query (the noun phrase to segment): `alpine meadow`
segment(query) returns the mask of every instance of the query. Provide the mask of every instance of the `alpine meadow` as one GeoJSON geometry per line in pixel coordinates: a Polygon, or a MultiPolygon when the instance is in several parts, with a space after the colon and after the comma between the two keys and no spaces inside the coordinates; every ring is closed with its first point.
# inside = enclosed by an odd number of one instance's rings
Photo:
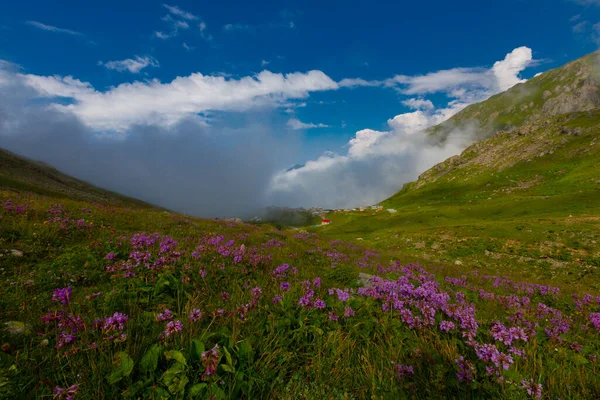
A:
{"type": "Polygon", "coordinates": [[[398,5],[349,3],[346,10],[314,2],[282,5],[264,0],[252,6],[230,1],[218,5],[144,3],[66,4],[7,5],[0,28],[0,399],[600,399],[600,50],[600,2],[593,0],[509,1],[504,5],[464,4],[398,5]],[[527,22],[535,12],[550,25],[527,22]],[[396,36],[415,43],[388,42],[396,36]],[[390,111],[398,115],[381,124],[390,111]]]}

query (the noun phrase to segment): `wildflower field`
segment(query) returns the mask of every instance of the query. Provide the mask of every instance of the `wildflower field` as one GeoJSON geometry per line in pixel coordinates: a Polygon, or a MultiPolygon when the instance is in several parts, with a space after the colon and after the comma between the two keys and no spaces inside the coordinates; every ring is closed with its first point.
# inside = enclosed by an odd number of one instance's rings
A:
{"type": "Polygon", "coordinates": [[[433,265],[404,265],[391,254],[379,253],[344,241],[327,239],[301,230],[277,230],[269,226],[224,221],[195,219],[148,208],[133,208],[4,191],[0,193],[0,345],[0,398],[111,399],[265,398],[298,399],[507,398],[587,399],[600,397],[600,371],[597,358],[600,348],[600,295],[581,287],[555,286],[433,265]]]}

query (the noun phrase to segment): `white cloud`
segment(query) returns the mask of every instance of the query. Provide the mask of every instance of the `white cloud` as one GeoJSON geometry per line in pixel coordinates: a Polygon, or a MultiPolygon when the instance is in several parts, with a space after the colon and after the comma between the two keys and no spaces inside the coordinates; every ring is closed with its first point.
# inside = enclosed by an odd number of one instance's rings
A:
{"type": "Polygon", "coordinates": [[[108,69],[119,71],[119,72],[128,71],[132,73],[138,73],[144,68],[149,66],[156,67],[160,66],[157,60],[150,56],[143,56],[145,57],[136,56],[135,59],[127,59],[118,61],[114,61],[104,62],[99,61],[98,64],[107,68],[108,69]]]}
{"type": "Polygon", "coordinates": [[[435,108],[433,104],[430,100],[426,100],[421,98],[411,98],[403,101],[402,100],[402,104],[412,109],[418,110],[422,109],[427,110],[431,110],[435,108]]]}
{"type": "Polygon", "coordinates": [[[191,46],[190,46],[186,43],[184,41],[183,45],[184,49],[188,50],[186,51],[191,51],[195,49],[195,47],[191,46]]]}
{"type": "Polygon", "coordinates": [[[600,5],[600,0],[573,0],[576,2],[582,5],[600,5]]]}
{"type": "Polygon", "coordinates": [[[470,133],[466,131],[454,132],[443,145],[430,143],[426,135],[421,134],[421,129],[439,121],[439,116],[416,111],[412,113],[400,114],[387,122],[391,130],[381,131],[366,129],[358,131],[353,139],[349,141],[347,154],[343,155],[327,152],[315,160],[308,160],[302,168],[280,172],[274,176],[271,182],[269,194],[274,203],[305,207],[316,206],[332,208],[374,204],[391,195],[399,189],[403,183],[413,180],[423,171],[435,164],[463,150],[471,141],[470,133]]]}
{"type": "Polygon", "coordinates": [[[257,107],[290,107],[289,100],[307,98],[310,92],[337,89],[338,84],[321,71],[311,71],[304,73],[275,74],[266,70],[255,76],[248,76],[237,80],[220,76],[213,76],[195,73],[185,77],[179,77],[168,83],[162,83],[155,79],[143,82],[125,83],[104,91],[98,91],[91,84],[74,79],[73,77],[22,75],[26,85],[34,89],[39,97],[51,99],[59,97],[71,98],[74,103],[66,105],[54,103],[50,107],[63,112],[75,114],[86,125],[97,130],[111,130],[123,132],[136,125],[148,125],[171,126],[187,118],[199,118],[198,115],[213,111],[244,111],[257,107]]]}
{"type": "Polygon", "coordinates": [[[263,67],[267,66],[270,62],[266,60],[262,60],[261,62],[261,66],[263,67]]]}
{"type": "Polygon", "coordinates": [[[410,95],[419,94],[428,94],[440,92],[444,92],[450,96],[468,101],[487,97],[491,94],[506,90],[518,83],[524,81],[518,77],[519,73],[532,63],[532,50],[524,46],[515,49],[502,60],[495,63],[491,69],[477,68],[456,68],[434,72],[425,75],[415,76],[398,75],[385,82],[389,86],[399,85],[401,93],[410,95]]]}
{"type": "Polygon", "coordinates": [[[191,13],[187,12],[176,6],[166,5],[168,4],[163,4],[164,7],[172,14],[187,20],[197,20],[198,18],[197,16],[191,13]]]}
{"type": "Polygon", "coordinates": [[[382,86],[383,83],[380,81],[369,81],[359,78],[345,78],[347,79],[343,79],[338,83],[342,87],[367,87],[382,86]]]}
{"type": "Polygon", "coordinates": [[[187,22],[183,21],[180,21],[178,20],[174,22],[174,27],[177,29],[187,29],[189,28],[189,24],[187,22]]]}
{"type": "Polygon", "coordinates": [[[403,184],[416,178],[424,171],[451,156],[459,153],[472,142],[473,135],[469,127],[451,132],[443,143],[435,143],[423,130],[443,122],[473,102],[482,100],[523,81],[518,74],[532,62],[531,50],[523,46],[507,54],[504,59],[495,63],[492,68],[457,68],[416,76],[399,75],[384,81],[369,81],[362,79],[345,79],[339,82],[340,87],[374,86],[392,87],[404,94],[421,95],[441,92],[447,95],[450,100],[444,108],[435,109],[431,101],[421,98],[413,98],[403,101],[404,105],[417,111],[397,115],[387,121],[389,129],[384,131],[369,129],[359,130],[349,142],[346,154],[325,154],[317,159],[306,162],[304,167],[279,173],[272,179],[270,193],[275,202],[293,206],[351,207],[376,203],[395,193],[403,184]]]}
{"type": "Polygon", "coordinates": [[[58,33],[63,33],[76,36],[83,36],[83,34],[82,33],[67,29],[60,28],[42,23],[37,21],[27,21],[26,23],[31,26],[35,27],[42,30],[58,33]]]}
{"type": "Polygon", "coordinates": [[[158,31],[155,31],[154,34],[154,36],[160,39],[167,39],[171,37],[171,34],[166,34],[162,32],[158,31]]]}
{"type": "Polygon", "coordinates": [[[330,126],[320,123],[316,124],[312,123],[304,123],[297,119],[292,118],[288,120],[287,125],[290,128],[294,130],[308,129],[315,128],[326,128],[330,126]]]}
{"type": "MultiPolygon", "coordinates": [[[[160,39],[168,39],[177,36],[180,30],[185,30],[190,28],[190,24],[185,21],[195,21],[199,20],[199,17],[193,14],[183,10],[180,7],[163,4],[163,5],[170,13],[160,18],[165,22],[170,25],[171,33],[165,33],[161,31],[155,31],[154,36],[160,39]]],[[[206,28],[206,24],[201,21],[199,25],[201,33],[206,28]]],[[[204,34],[201,35],[206,39],[204,34]]]]}
{"type": "Polygon", "coordinates": [[[170,14],[168,14],[161,18],[164,22],[165,22],[169,23],[175,30],[180,29],[189,29],[189,24],[185,21],[173,18],[170,14]]]}
{"type": "Polygon", "coordinates": [[[504,60],[496,62],[492,67],[492,71],[497,81],[497,87],[500,91],[504,91],[519,83],[525,82],[527,80],[518,78],[519,73],[525,69],[533,61],[531,49],[523,46],[518,48],[507,54],[504,60]]]}
{"type": "Polygon", "coordinates": [[[485,69],[471,68],[453,68],[455,69],[443,70],[419,76],[415,76],[397,75],[386,83],[390,85],[398,84],[402,86],[401,92],[408,95],[421,94],[429,94],[439,92],[447,92],[458,87],[467,86],[483,87],[492,85],[491,78],[485,69]]]}

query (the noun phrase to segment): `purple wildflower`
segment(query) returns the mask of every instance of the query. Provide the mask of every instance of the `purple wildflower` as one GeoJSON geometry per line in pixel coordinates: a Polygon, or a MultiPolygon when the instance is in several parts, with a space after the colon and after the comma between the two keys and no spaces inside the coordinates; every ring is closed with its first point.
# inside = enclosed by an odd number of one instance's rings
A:
{"type": "Polygon", "coordinates": [[[530,379],[529,381],[525,380],[522,381],[521,384],[522,387],[527,390],[527,394],[532,397],[538,398],[538,399],[542,397],[542,385],[540,384],[536,384],[534,380],[530,379]]]}
{"type": "Polygon", "coordinates": [[[319,309],[323,309],[326,308],[326,304],[323,300],[319,299],[316,299],[314,303],[314,307],[319,309]]]}
{"type": "Polygon", "coordinates": [[[277,295],[275,296],[274,296],[272,300],[273,304],[277,304],[281,302],[282,301],[282,297],[278,295],[277,295]]]}
{"type": "Polygon", "coordinates": [[[350,306],[346,306],[344,310],[344,316],[345,318],[349,318],[355,315],[355,312],[350,306]]]}
{"type": "Polygon", "coordinates": [[[192,322],[196,322],[199,321],[202,317],[202,313],[200,309],[194,309],[190,312],[189,316],[189,320],[192,322]]]}
{"type": "Polygon", "coordinates": [[[206,369],[202,377],[203,381],[207,376],[215,375],[219,357],[218,352],[219,345],[216,343],[213,349],[203,352],[201,356],[203,365],[207,368],[206,369]]]}
{"type": "Polygon", "coordinates": [[[590,313],[589,317],[592,324],[596,329],[600,331],[600,313],[590,313]]]}
{"type": "Polygon", "coordinates": [[[440,330],[448,333],[449,332],[455,328],[455,324],[453,322],[444,320],[440,322],[440,330]]]}
{"type": "Polygon", "coordinates": [[[168,337],[175,333],[179,333],[182,332],[183,328],[183,323],[182,325],[181,321],[177,320],[178,321],[171,321],[167,324],[166,329],[163,333],[165,337],[168,337]]]}
{"type": "Polygon", "coordinates": [[[341,302],[344,302],[348,300],[349,298],[349,293],[343,290],[336,289],[336,293],[338,298],[341,302]]]}
{"type": "Polygon", "coordinates": [[[583,348],[583,346],[577,342],[575,341],[570,344],[571,351],[572,350],[576,352],[580,352],[583,348]]]}
{"type": "Polygon", "coordinates": [[[53,399],[61,399],[70,400],[74,399],[74,394],[75,396],[78,392],[79,384],[75,384],[67,388],[62,388],[58,387],[58,386],[53,389],[54,395],[53,394],[53,399]]]}
{"type": "Polygon", "coordinates": [[[456,375],[459,381],[464,383],[469,384],[473,381],[474,377],[473,375],[475,371],[473,364],[469,360],[465,360],[463,356],[460,357],[454,361],[458,367],[459,372],[456,375]]]}
{"type": "Polygon", "coordinates": [[[168,321],[172,320],[173,316],[170,310],[169,309],[165,309],[163,313],[159,313],[156,319],[158,320],[156,321],[162,321],[160,322],[168,321]]]}
{"type": "Polygon", "coordinates": [[[251,294],[252,298],[256,298],[257,299],[261,297],[262,295],[262,290],[260,287],[256,287],[251,290],[251,294]]]}
{"type": "Polygon", "coordinates": [[[397,364],[397,374],[399,378],[402,378],[409,375],[414,375],[414,370],[412,366],[397,364]]]}
{"type": "Polygon", "coordinates": [[[282,292],[287,292],[290,288],[290,283],[288,282],[281,282],[280,285],[280,290],[284,291],[282,292]]]}
{"type": "Polygon", "coordinates": [[[56,288],[53,293],[52,300],[54,302],[59,302],[63,304],[64,305],[68,305],[72,294],[72,290],[70,286],[69,286],[65,288],[56,288]]]}

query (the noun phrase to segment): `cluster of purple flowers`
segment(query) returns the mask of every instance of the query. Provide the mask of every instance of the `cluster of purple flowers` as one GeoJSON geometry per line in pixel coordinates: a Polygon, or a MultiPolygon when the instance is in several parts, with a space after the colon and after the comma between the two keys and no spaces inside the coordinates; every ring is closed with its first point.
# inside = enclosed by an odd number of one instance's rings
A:
{"type": "Polygon", "coordinates": [[[440,330],[449,333],[451,330],[455,329],[455,324],[451,321],[450,321],[445,320],[440,322],[440,330]]]}
{"type": "Polygon", "coordinates": [[[80,384],[75,384],[67,388],[56,387],[53,389],[54,395],[53,394],[53,399],[73,400],[75,395],[79,392],[78,391],[80,384]]]}
{"type": "Polygon", "coordinates": [[[124,341],[127,335],[124,331],[128,320],[128,316],[119,312],[115,312],[112,316],[103,318],[105,320],[97,320],[94,324],[96,329],[100,330],[104,339],[108,341],[124,341]]]}
{"type": "Polygon", "coordinates": [[[150,234],[143,232],[134,234],[130,240],[131,244],[134,249],[150,248],[150,247],[154,246],[155,242],[161,237],[158,233],[150,234]]]}
{"type": "Polygon", "coordinates": [[[5,202],[4,206],[4,210],[8,213],[20,214],[24,214],[27,210],[28,206],[25,204],[17,205],[13,205],[11,199],[10,199],[5,202]]]}
{"type": "Polygon", "coordinates": [[[174,321],[171,321],[167,323],[165,331],[163,333],[163,337],[166,337],[165,338],[177,333],[181,333],[183,329],[183,324],[178,320],[174,321]]]}
{"type": "Polygon", "coordinates": [[[69,231],[72,227],[81,230],[86,229],[85,220],[81,219],[76,220],[70,217],[66,211],[62,208],[62,204],[52,204],[50,209],[46,210],[49,215],[47,222],[49,223],[58,225],[61,230],[69,231]]]}
{"type": "Polygon", "coordinates": [[[288,269],[290,268],[289,264],[282,264],[273,270],[273,272],[274,276],[278,279],[282,279],[286,277],[288,269]]]}
{"type": "Polygon", "coordinates": [[[70,286],[69,286],[65,288],[56,288],[53,293],[52,300],[54,302],[59,302],[63,304],[64,305],[68,305],[70,302],[71,297],[72,293],[72,290],[70,286]]]}
{"type": "Polygon", "coordinates": [[[326,308],[326,302],[319,298],[314,301],[314,307],[318,309],[322,309],[326,308]]]}
{"type": "Polygon", "coordinates": [[[309,308],[313,306],[312,300],[314,296],[314,290],[307,288],[305,291],[303,296],[299,299],[298,304],[301,306],[309,308]]]}
{"type": "Polygon", "coordinates": [[[465,360],[463,356],[460,356],[455,362],[458,368],[458,372],[456,374],[458,380],[463,383],[470,384],[474,379],[475,368],[471,362],[467,360],[465,360]]]}
{"type": "Polygon", "coordinates": [[[203,352],[201,355],[202,362],[205,368],[205,371],[202,377],[203,380],[212,375],[216,373],[216,369],[218,364],[219,356],[218,352],[219,346],[218,344],[214,344],[216,345],[210,350],[203,352]]]}
{"type": "Polygon", "coordinates": [[[524,388],[529,396],[540,399],[542,396],[542,389],[543,389],[541,384],[536,384],[534,380],[530,379],[531,380],[523,380],[521,383],[522,388],[524,388]]]}
{"type": "Polygon", "coordinates": [[[523,340],[521,341],[528,342],[528,337],[523,328],[517,327],[506,328],[505,326],[498,322],[493,324],[493,325],[490,331],[495,340],[499,341],[508,346],[511,346],[514,341],[523,340]]]}
{"type": "Polygon", "coordinates": [[[350,294],[348,291],[337,289],[329,289],[328,293],[330,294],[328,295],[332,295],[336,294],[338,298],[341,302],[345,302],[349,300],[350,296],[350,294]]]}
{"type": "Polygon", "coordinates": [[[414,370],[413,366],[397,364],[396,366],[397,368],[397,374],[400,379],[409,375],[414,375],[414,370]]]}
{"type": "Polygon", "coordinates": [[[169,321],[173,319],[173,316],[170,310],[169,309],[165,309],[163,312],[158,314],[156,318],[159,322],[169,321]]]}
{"type": "Polygon", "coordinates": [[[48,325],[54,323],[59,331],[57,334],[57,348],[61,349],[67,345],[75,343],[77,339],[76,335],[77,333],[85,330],[85,324],[82,318],[78,315],[70,314],[63,310],[59,311],[53,311],[41,317],[42,321],[48,325]]]}
{"type": "Polygon", "coordinates": [[[192,322],[196,322],[199,321],[202,317],[202,313],[200,309],[194,309],[190,312],[189,316],[189,320],[192,322]]]}
{"type": "Polygon", "coordinates": [[[500,370],[508,370],[513,363],[514,362],[512,356],[508,354],[499,351],[495,345],[491,344],[482,344],[484,345],[475,344],[474,347],[478,358],[485,363],[491,363],[494,365],[486,367],[488,373],[493,374],[500,375],[500,370]]]}
{"type": "Polygon", "coordinates": [[[589,316],[590,321],[593,326],[598,330],[600,331],[600,313],[590,313],[589,316]]]}

